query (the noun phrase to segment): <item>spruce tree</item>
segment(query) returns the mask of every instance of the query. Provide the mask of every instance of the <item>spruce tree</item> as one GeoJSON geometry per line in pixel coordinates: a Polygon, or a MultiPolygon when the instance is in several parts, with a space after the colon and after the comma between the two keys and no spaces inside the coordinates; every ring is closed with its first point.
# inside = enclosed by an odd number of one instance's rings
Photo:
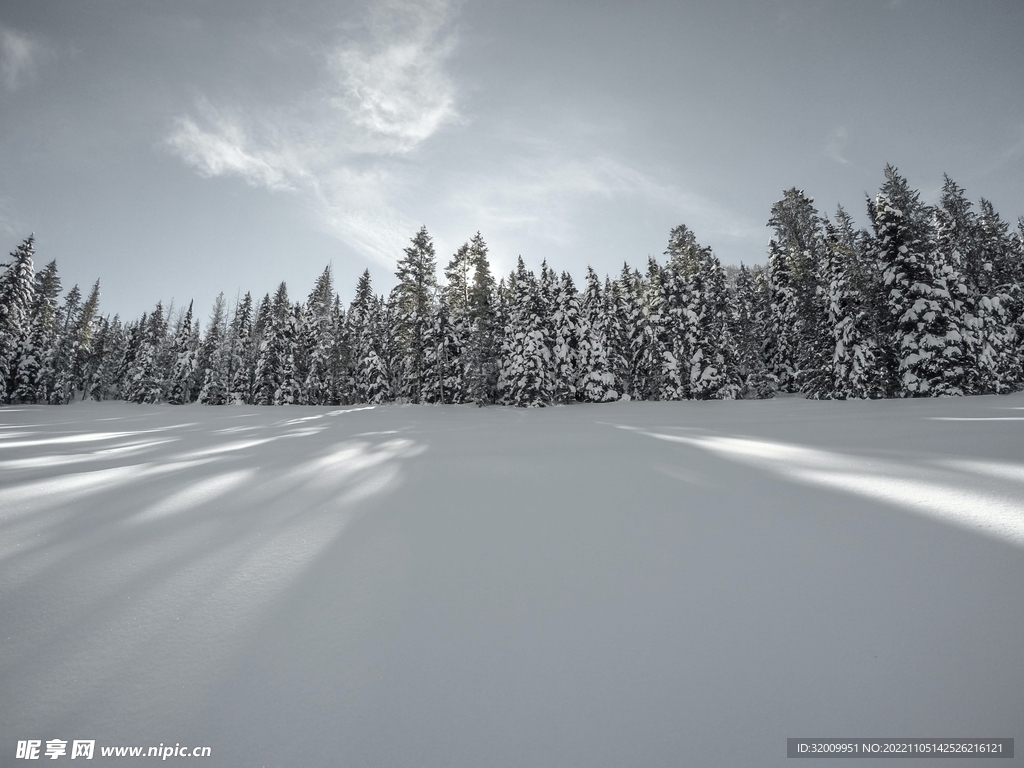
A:
{"type": "Polygon", "coordinates": [[[334,300],[333,279],[329,265],[318,279],[308,298],[302,313],[300,340],[301,353],[305,363],[305,376],[302,389],[304,404],[320,405],[329,404],[334,387],[331,357],[335,350],[334,300]]]}
{"type": "Polygon", "coordinates": [[[394,313],[397,352],[400,358],[400,394],[416,404],[421,401],[424,384],[426,351],[432,323],[432,305],[436,284],[435,272],[436,258],[434,247],[428,232],[424,225],[412,239],[410,246],[405,249],[405,257],[398,262],[396,272],[399,282],[392,294],[392,309],[394,313]]]}
{"type": "Polygon", "coordinates": [[[556,402],[565,403],[575,402],[579,396],[581,341],[581,310],[579,296],[571,277],[568,272],[562,272],[554,302],[552,352],[554,378],[553,383],[553,397],[556,402]]]}
{"type": "Polygon", "coordinates": [[[47,402],[47,396],[44,389],[43,374],[44,360],[57,343],[59,306],[58,302],[61,286],[55,260],[38,272],[34,279],[33,302],[29,313],[27,333],[23,333],[19,342],[12,398],[15,402],[30,403],[47,402]]]}
{"type": "Polygon", "coordinates": [[[197,401],[205,405],[223,405],[227,403],[229,386],[228,373],[230,354],[230,341],[228,333],[224,294],[220,293],[215,300],[200,349],[197,369],[201,383],[197,401]]]}
{"type": "Polygon", "coordinates": [[[256,325],[260,330],[260,339],[256,357],[253,402],[259,405],[274,405],[284,381],[286,367],[290,367],[291,345],[294,335],[292,320],[292,307],[288,297],[286,284],[282,282],[275,293],[272,301],[266,296],[261,306],[256,325]]]}
{"type": "Polygon", "coordinates": [[[737,369],[741,384],[738,396],[744,399],[762,399],[774,397],[776,381],[768,370],[762,354],[763,344],[761,329],[758,318],[761,299],[758,288],[759,269],[753,274],[741,263],[735,280],[733,289],[732,336],[736,339],[737,369]]]}
{"type": "Polygon", "coordinates": [[[963,339],[956,322],[962,300],[950,291],[951,284],[960,284],[953,265],[943,262],[938,253],[933,225],[933,212],[919,200],[919,196],[893,166],[886,166],[886,181],[871,207],[876,238],[876,253],[883,267],[883,280],[888,289],[889,339],[889,357],[894,394],[904,397],[963,394],[965,353],[963,339]]]}
{"type": "Polygon", "coordinates": [[[62,305],[58,311],[57,330],[52,342],[44,352],[41,375],[42,389],[45,394],[45,402],[55,405],[66,404],[72,400],[74,385],[74,366],[79,354],[80,339],[75,331],[80,323],[83,305],[79,288],[76,284],[66,294],[62,305]]]}
{"type": "Polygon", "coordinates": [[[587,268],[586,287],[581,306],[580,341],[580,364],[581,374],[578,387],[580,398],[587,402],[606,402],[619,399],[609,357],[607,330],[607,307],[599,278],[592,268],[587,268]]]}
{"type": "Polygon", "coordinates": [[[497,393],[500,323],[496,302],[498,297],[488,258],[488,247],[478,231],[469,243],[470,257],[473,267],[473,276],[468,295],[468,308],[470,324],[470,333],[465,354],[466,398],[480,406],[497,401],[497,393]]]}
{"type": "Polygon", "coordinates": [[[347,320],[351,342],[350,373],[353,402],[375,404],[386,402],[392,398],[390,377],[386,362],[384,346],[384,309],[382,300],[373,293],[369,270],[365,270],[358,281],[355,298],[349,309],[347,320]]]}
{"type": "Polygon", "coordinates": [[[167,396],[167,403],[175,405],[185,404],[191,401],[190,397],[198,361],[198,346],[193,337],[194,328],[192,324],[193,304],[191,300],[187,310],[180,322],[178,328],[175,333],[172,348],[174,356],[174,364],[171,372],[167,396]]]}
{"type": "Polygon", "coordinates": [[[637,365],[643,376],[638,381],[635,394],[639,399],[648,400],[670,399],[670,387],[665,373],[673,367],[670,362],[672,355],[670,348],[671,338],[667,302],[666,270],[653,257],[649,257],[647,271],[642,286],[641,326],[642,330],[641,357],[637,365]]]}
{"type": "Polygon", "coordinates": [[[509,314],[503,341],[499,388],[503,403],[521,407],[536,407],[551,403],[553,384],[549,374],[551,351],[547,343],[546,320],[543,316],[545,305],[537,279],[533,272],[527,270],[521,256],[509,282],[510,296],[509,314]]]}
{"type": "Polygon", "coordinates": [[[8,402],[15,388],[18,346],[29,331],[30,312],[35,300],[34,235],[29,235],[10,255],[11,259],[0,271],[0,402],[8,402]]]}
{"type": "Polygon", "coordinates": [[[826,260],[824,274],[826,281],[826,328],[830,335],[832,350],[825,374],[815,382],[817,388],[808,392],[808,396],[826,399],[843,399],[877,397],[881,395],[882,382],[878,368],[877,349],[865,287],[867,266],[860,239],[853,229],[852,218],[839,206],[834,223],[826,221],[826,260]]]}
{"type": "Polygon", "coordinates": [[[807,391],[821,389],[815,380],[827,375],[831,350],[825,341],[828,337],[824,327],[826,313],[821,273],[825,248],[822,221],[811,199],[801,190],[792,187],[773,205],[768,224],[773,230],[768,266],[769,285],[773,318],[774,372],[785,391],[807,391]]]}
{"type": "Polygon", "coordinates": [[[248,404],[253,402],[255,375],[255,355],[258,343],[254,328],[253,306],[251,294],[247,292],[240,302],[236,302],[234,314],[230,328],[231,344],[229,348],[228,377],[230,383],[228,402],[232,404],[248,404]]]}
{"type": "Polygon", "coordinates": [[[299,339],[302,334],[302,304],[294,304],[286,313],[275,341],[277,345],[280,365],[279,370],[279,384],[273,396],[273,405],[294,405],[303,403],[302,377],[299,339]]]}

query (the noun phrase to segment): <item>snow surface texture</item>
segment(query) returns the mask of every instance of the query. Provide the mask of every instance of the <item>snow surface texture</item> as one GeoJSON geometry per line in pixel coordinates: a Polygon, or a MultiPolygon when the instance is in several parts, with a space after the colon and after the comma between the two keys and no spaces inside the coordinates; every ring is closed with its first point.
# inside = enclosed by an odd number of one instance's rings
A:
{"type": "Polygon", "coordinates": [[[536,410],[394,405],[371,408],[144,406],[112,403],[0,408],[0,764],[12,765],[16,739],[96,739],[98,745],[209,744],[212,766],[786,766],[786,738],[794,736],[1024,736],[1024,395],[998,397],[866,402],[755,401],[609,404],[536,410]]]}

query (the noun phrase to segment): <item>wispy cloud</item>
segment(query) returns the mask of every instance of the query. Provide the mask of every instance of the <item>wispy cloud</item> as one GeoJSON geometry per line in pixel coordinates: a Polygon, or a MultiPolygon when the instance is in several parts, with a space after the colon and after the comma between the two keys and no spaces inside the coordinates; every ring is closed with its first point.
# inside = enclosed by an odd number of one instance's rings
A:
{"type": "Polygon", "coordinates": [[[694,228],[700,236],[718,240],[723,238],[759,241],[763,238],[763,225],[748,220],[718,203],[656,176],[609,154],[582,155],[565,146],[552,146],[540,151],[533,145],[532,152],[520,155],[516,162],[506,164],[502,171],[469,180],[452,198],[453,206],[463,209],[466,222],[476,222],[473,227],[512,234],[515,229],[528,229],[541,239],[563,246],[575,244],[587,234],[574,228],[579,209],[591,207],[595,199],[637,203],[641,209],[662,211],[694,228]]]}
{"type": "Polygon", "coordinates": [[[413,152],[446,125],[458,119],[455,84],[444,66],[457,45],[452,25],[455,9],[449,0],[426,2],[385,0],[372,7],[362,25],[328,52],[324,64],[324,81],[295,101],[289,113],[273,115],[224,110],[202,101],[195,115],[180,116],[166,139],[169,148],[204,177],[232,175],[266,189],[305,191],[322,224],[365,255],[391,263],[411,224],[394,211],[389,196],[404,180],[392,161],[413,152]]]}
{"type": "Polygon", "coordinates": [[[848,165],[852,163],[845,157],[845,153],[848,137],[847,129],[843,126],[839,126],[833,132],[824,150],[824,154],[829,158],[841,164],[848,165]]]}
{"type": "Polygon", "coordinates": [[[238,175],[253,186],[260,186],[274,190],[295,189],[289,176],[301,174],[301,168],[288,168],[279,154],[271,150],[255,146],[238,121],[217,114],[209,106],[205,110],[211,127],[207,129],[200,127],[191,116],[177,118],[175,129],[168,138],[169,145],[202,176],[207,177],[226,175],[238,175]]]}
{"type": "Polygon", "coordinates": [[[0,81],[8,91],[13,91],[22,85],[27,75],[31,73],[36,58],[40,49],[39,44],[26,35],[0,24],[0,81]]]}
{"type": "Polygon", "coordinates": [[[447,1],[383,0],[324,57],[323,81],[303,95],[285,113],[222,107],[203,101],[190,114],[179,117],[166,141],[173,151],[203,177],[233,176],[253,186],[303,195],[319,225],[365,256],[391,266],[425,216],[437,216],[452,230],[487,231],[490,243],[507,252],[548,244],[573,250],[587,240],[583,224],[602,200],[686,222],[710,240],[737,239],[761,242],[763,227],[682,186],[635,167],[615,153],[593,144],[577,120],[550,135],[507,125],[500,117],[475,125],[471,151],[437,137],[446,125],[463,122],[458,106],[456,83],[447,69],[456,47],[455,6],[447,1]]]}
{"type": "Polygon", "coordinates": [[[369,24],[369,40],[363,43],[348,43],[339,47],[330,57],[330,66],[341,92],[332,101],[353,123],[364,131],[369,151],[408,152],[437,132],[441,127],[457,118],[454,85],[444,66],[454,50],[456,41],[454,34],[448,30],[452,8],[448,2],[397,2],[392,0],[376,7],[369,24]]]}

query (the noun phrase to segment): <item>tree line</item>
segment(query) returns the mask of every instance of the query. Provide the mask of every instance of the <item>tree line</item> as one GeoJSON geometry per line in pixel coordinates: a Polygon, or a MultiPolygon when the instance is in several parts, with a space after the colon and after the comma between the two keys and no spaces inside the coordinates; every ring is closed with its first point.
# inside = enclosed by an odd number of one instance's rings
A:
{"type": "Polygon", "coordinates": [[[85,297],[76,285],[64,294],[54,261],[36,271],[32,235],[17,247],[0,273],[0,394],[4,403],[67,403],[77,399],[223,404],[477,403],[528,406],[627,399],[654,400],[765,398],[784,391],[822,400],[1005,393],[1024,386],[1024,217],[1014,232],[984,198],[976,207],[947,176],[938,205],[928,205],[891,165],[876,197],[866,200],[870,229],[858,229],[841,205],[832,217],[821,215],[801,189],[790,189],[773,205],[768,223],[773,233],[764,267],[725,268],[685,224],[671,230],[664,260],[650,258],[643,271],[625,263],[619,275],[602,279],[590,267],[580,287],[567,272],[528,270],[521,257],[512,273],[495,281],[480,233],[456,250],[438,282],[435,247],[425,226],[416,233],[397,265],[398,284],[387,297],[374,292],[369,271],[364,272],[347,307],[334,289],[331,268],[324,269],[305,301],[292,301],[285,283],[256,302],[249,293],[230,306],[221,293],[204,328],[190,306],[183,312],[168,311],[161,303],[134,321],[100,313],[98,280],[85,297]]]}

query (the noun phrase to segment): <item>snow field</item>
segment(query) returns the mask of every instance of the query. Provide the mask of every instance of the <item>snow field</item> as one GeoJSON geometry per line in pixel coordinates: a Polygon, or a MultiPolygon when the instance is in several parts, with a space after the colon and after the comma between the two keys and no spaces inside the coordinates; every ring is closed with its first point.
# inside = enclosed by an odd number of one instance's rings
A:
{"type": "Polygon", "coordinates": [[[450,766],[784,765],[787,736],[1019,736],[1024,719],[1024,614],[1024,395],[954,399],[859,402],[772,401],[624,403],[533,410],[391,405],[373,408],[136,406],[118,402],[0,409],[0,752],[6,765],[19,739],[95,738],[98,744],[210,744],[210,765],[325,765],[450,766]]]}

